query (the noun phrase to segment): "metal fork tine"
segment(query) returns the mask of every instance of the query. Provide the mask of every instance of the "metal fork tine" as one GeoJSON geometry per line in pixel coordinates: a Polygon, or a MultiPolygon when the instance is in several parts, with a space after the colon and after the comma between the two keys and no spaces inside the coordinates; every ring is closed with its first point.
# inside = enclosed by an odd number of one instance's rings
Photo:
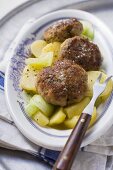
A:
{"type": "Polygon", "coordinates": [[[113,76],[109,76],[104,82],[103,84],[107,84],[108,82],[113,76]]]}
{"type": "Polygon", "coordinates": [[[110,76],[107,78],[106,79],[104,82],[105,83],[100,83],[100,79],[102,78],[102,73],[101,73],[96,80],[93,86],[93,96],[90,102],[86,107],[84,110],[84,112],[89,114],[92,115],[93,111],[93,109],[95,102],[97,98],[105,89],[108,82],[113,76],[110,76]]]}
{"type": "Polygon", "coordinates": [[[100,81],[102,77],[102,73],[101,72],[96,81],[99,82],[100,82],[100,81]]]}

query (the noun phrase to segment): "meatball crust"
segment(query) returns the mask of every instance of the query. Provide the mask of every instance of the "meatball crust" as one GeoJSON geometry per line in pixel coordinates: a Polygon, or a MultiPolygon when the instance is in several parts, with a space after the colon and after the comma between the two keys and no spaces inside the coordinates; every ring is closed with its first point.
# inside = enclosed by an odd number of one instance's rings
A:
{"type": "Polygon", "coordinates": [[[44,39],[48,42],[52,42],[57,41],[62,42],[68,38],[70,38],[76,35],[80,35],[81,34],[83,30],[83,26],[82,25],[77,19],[73,18],[69,19],[61,20],[57,22],[53,25],[48,28],[44,33],[44,39]]]}
{"type": "Polygon", "coordinates": [[[87,74],[85,70],[81,67],[73,62],[69,60],[61,60],[63,61],[58,61],[51,67],[44,68],[39,74],[37,79],[37,83],[36,87],[38,92],[47,102],[55,105],[64,106],[80,101],[84,96],[87,89],[87,74]]]}
{"type": "Polygon", "coordinates": [[[87,71],[94,70],[98,70],[100,68],[102,61],[102,59],[100,51],[97,45],[91,42],[87,39],[82,37],[76,36],[75,37],[67,39],[67,41],[66,39],[62,45],[60,52],[60,57],[59,57],[62,61],[62,59],[66,59],[71,60],[80,65],[87,71]]]}

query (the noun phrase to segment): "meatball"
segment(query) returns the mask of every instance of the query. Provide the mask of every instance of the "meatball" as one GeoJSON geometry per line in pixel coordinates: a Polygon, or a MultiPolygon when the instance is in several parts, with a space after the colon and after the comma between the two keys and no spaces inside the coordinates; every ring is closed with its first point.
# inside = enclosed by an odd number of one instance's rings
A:
{"type": "Polygon", "coordinates": [[[82,37],[76,36],[72,38],[70,38],[64,41],[64,43],[63,43],[60,51],[60,55],[59,57],[62,61],[62,59],[66,59],[71,60],[80,65],[87,71],[92,70],[98,70],[100,68],[102,61],[102,59],[101,54],[97,45],[91,42],[87,39],[82,37]]]}
{"type": "Polygon", "coordinates": [[[52,42],[57,41],[62,42],[68,38],[70,38],[76,35],[80,35],[81,34],[83,30],[83,26],[82,25],[77,19],[74,18],[72,19],[73,18],[69,19],[61,20],[57,22],[53,25],[48,28],[44,33],[44,39],[49,42],[52,42]]]}
{"type": "Polygon", "coordinates": [[[81,67],[73,62],[69,60],[61,60],[63,61],[58,61],[51,67],[44,68],[39,74],[37,79],[37,83],[36,87],[38,92],[47,102],[55,105],[64,106],[71,104],[75,102],[79,102],[85,95],[85,93],[87,89],[87,74],[85,70],[81,67]]]}

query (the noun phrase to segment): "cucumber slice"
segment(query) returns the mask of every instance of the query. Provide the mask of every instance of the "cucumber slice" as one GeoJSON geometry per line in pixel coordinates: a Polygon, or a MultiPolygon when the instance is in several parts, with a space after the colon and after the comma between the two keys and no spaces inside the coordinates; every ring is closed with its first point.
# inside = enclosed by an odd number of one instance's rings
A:
{"type": "Polygon", "coordinates": [[[86,21],[79,21],[81,22],[83,26],[83,30],[82,35],[83,35],[91,40],[95,39],[94,38],[94,30],[93,26],[90,22],[86,21]]]}
{"type": "Polygon", "coordinates": [[[35,69],[39,69],[39,70],[43,68],[44,67],[51,66],[53,62],[53,52],[50,52],[46,53],[40,54],[42,55],[38,58],[30,58],[26,59],[26,64],[31,66],[35,69]]]}
{"type": "Polygon", "coordinates": [[[33,119],[41,126],[47,126],[45,125],[49,124],[49,118],[44,115],[43,113],[39,112],[33,116],[33,119]]]}
{"type": "Polygon", "coordinates": [[[34,114],[39,110],[33,103],[28,103],[30,104],[26,105],[25,110],[26,112],[30,117],[34,114]]]}
{"type": "Polygon", "coordinates": [[[24,89],[23,94],[23,98],[26,104],[26,105],[30,103],[30,99],[32,98],[34,94],[30,93],[27,93],[24,89]]]}
{"type": "Polygon", "coordinates": [[[51,126],[56,124],[60,124],[64,121],[66,117],[65,113],[64,113],[62,108],[60,109],[58,109],[58,110],[50,119],[49,125],[51,126]]]}
{"type": "Polygon", "coordinates": [[[46,41],[42,40],[36,40],[38,41],[34,41],[31,45],[31,51],[32,53],[35,57],[39,57],[41,53],[43,48],[47,45],[46,41]]]}
{"type": "Polygon", "coordinates": [[[37,108],[43,112],[45,116],[50,117],[52,114],[54,110],[54,106],[50,104],[49,104],[39,95],[35,95],[31,98],[30,103],[32,103],[37,107],[39,107],[37,108]]]}
{"type": "Polygon", "coordinates": [[[64,111],[69,119],[70,119],[74,116],[76,115],[80,115],[84,109],[89,103],[90,102],[90,98],[89,97],[85,97],[82,101],[73,105],[69,106],[64,109],[64,111]]]}

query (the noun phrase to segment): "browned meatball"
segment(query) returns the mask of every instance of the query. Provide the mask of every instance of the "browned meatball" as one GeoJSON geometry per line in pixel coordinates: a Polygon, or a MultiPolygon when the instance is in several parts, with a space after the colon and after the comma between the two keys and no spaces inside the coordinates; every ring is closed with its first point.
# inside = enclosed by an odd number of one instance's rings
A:
{"type": "Polygon", "coordinates": [[[93,70],[98,70],[100,68],[102,61],[102,59],[101,54],[97,45],[91,42],[89,42],[89,40],[85,38],[77,36],[75,36],[75,37],[67,39],[67,41],[66,39],[62,45],[60,53],[60,57],[61,61],[63,59],[67,59],[72,60],[76,63],[82,66],[86,71],[93,70]]]}
{"type": "Polygon", "coordinates": [[[83,68],[76,64],[71,61],[67,60],[63,60],[61,61],[57,61],[52,67],[48,67],[43,69],[38,76],[37,85],[36,87],[38,92],[47,102],[55,105],[64,106],[71,104],[77,101],[77,102],[81,100],[84,96],[87,88],[87,74],[85,70],[83,68]]]}
{"type": "Polygon", "coordinates": [[[82,33],[83,27],[81,23],[76,19],[74,18],[70,18],[72,19],[67,19],[61,20],[57,22],[53,25],[48,28],[44,33],[44,39],[49,42],[52,42],[57,41],[62,42],[68,38],[72,37],[76,35],[80,35],[82,33]]]}

